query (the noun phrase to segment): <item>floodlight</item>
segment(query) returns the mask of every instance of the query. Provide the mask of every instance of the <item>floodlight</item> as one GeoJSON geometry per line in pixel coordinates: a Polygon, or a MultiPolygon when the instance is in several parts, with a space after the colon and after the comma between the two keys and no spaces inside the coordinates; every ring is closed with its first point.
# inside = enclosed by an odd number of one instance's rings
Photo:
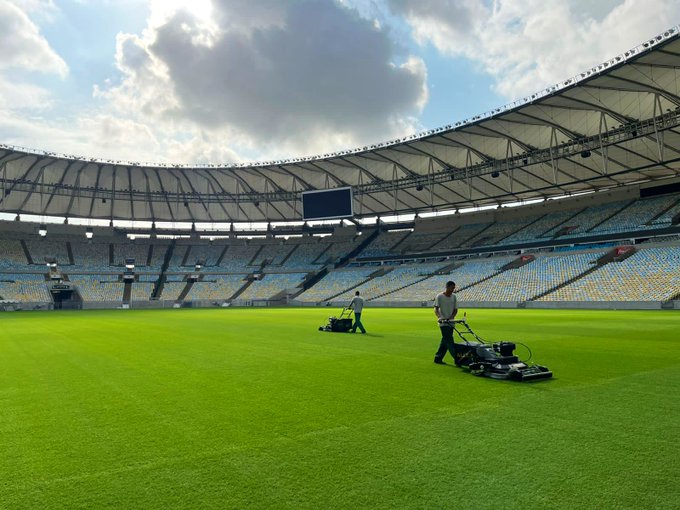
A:
{"type": "Polygon", "coordinates": [[[38,232],[41,237],[45,237],[47,234],[47,228],[45,224],[41,224],[39,228],[38,232]]]}
{"type": "Polygon", "coordinates": [[[92,239],[93,235],[93,231],[92,228],[87,228],[85,235],[87,239],[92,239]]]}

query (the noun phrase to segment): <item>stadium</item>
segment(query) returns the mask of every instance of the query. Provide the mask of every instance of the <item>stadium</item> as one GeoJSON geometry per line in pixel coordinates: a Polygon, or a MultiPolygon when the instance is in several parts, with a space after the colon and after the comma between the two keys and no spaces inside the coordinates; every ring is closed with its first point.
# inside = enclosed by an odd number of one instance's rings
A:
{"type": "Polygon", "coordinates": [[[90,158],[0,144],[0,213],[9,218],[0,222],[0,337],[3,455],[0,500],[6,508],[570,508],[675,508],[679,466],[674,446],[680,407],[674,395],[680,383],[680,315],[680,28],[673,27],[625,53],[511,104],[450,125],[395,140],[316,156],[229,165],[158,164],[90,158]],[[459,307],[485,338],[526,342],[536,359],[551,367],[555,379],[524,384],[471,377],[458,368],[432,366],[432,354],[439,340],[431,305],[447,280],[456,281],[459,307]],[[349,303],[357,290],[364,298],[367,335],[321,334],[317,328],[349,303]]]}

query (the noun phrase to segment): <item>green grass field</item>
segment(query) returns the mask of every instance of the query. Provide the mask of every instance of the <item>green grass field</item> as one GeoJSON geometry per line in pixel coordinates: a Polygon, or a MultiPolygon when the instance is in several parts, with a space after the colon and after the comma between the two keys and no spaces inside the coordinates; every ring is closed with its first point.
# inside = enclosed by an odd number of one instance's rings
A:
{"type": "Polygon", "coordinates": [[[677,508],[680,495],[680,397],[680,314],[673,312],[471,310],[467,318],[484,338],[523,341],[533,349],[535,360],[554,370],[555,379],[525,384],[474,377],[453,366],[432,364],[439,333],[431,309],[366,309],[363,319],[368,335],[319,333],[317,329],[334,309],[152,310],[148,311],[26,312],[0,314],[0,508],[138,508],[142,509],[205,508],[360,509],[519,508],[677,508]]]}

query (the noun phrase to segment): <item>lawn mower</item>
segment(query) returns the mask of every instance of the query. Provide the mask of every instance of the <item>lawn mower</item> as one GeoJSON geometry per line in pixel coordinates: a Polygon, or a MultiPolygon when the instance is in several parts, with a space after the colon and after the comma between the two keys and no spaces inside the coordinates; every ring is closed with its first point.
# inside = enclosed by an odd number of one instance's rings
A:
{"type": "Polygon", "coordinates": [[[318,331],[335,332],[348,332],[352,329],[353,321],[352,316],[353,310],[349,308],[343,308],[339,316],[337,317],[329,317],[328,322],[325,326],[320,326],[318,331]]]}
{"type": "Polygon", "coordinates": [[[489,343],[485,341],[471,329],[466,319],[447,321],[440,323],[450,325],[454,332],[454,339],[455,365],[468,369],[472,375],[483,376],[498,379],[507,379],[517,381],[526,381],[550,378],[554,375],[547,367],[529,362],[532,356],[531,350],[525,345],[518,342],[504,341],[489,343]],[[524,361],[512,353],[518,344],[524,347],[528,352],[528,358],[524,361]]]}

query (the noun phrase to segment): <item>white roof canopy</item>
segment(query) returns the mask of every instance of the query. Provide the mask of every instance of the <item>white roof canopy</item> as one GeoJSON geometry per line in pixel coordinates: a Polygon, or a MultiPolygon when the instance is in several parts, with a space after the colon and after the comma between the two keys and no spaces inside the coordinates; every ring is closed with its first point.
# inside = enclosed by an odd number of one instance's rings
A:
{"type": "Polygon", "coordinates": [[[679,176],[680,163],[680,31],[676,27],[632,50],[560,84],[509,105],[452,126],[448,126],[405,139],[312,158],[302,158],[254,164],[194,166],[186,165],[151,165],[73,157],[0,145],[0,212],[57,216],[182,222],[277,221],[301,218],[301,191],[352,186],[357,216],[370,216],[498,204],[581,192],[679,176]]]}

